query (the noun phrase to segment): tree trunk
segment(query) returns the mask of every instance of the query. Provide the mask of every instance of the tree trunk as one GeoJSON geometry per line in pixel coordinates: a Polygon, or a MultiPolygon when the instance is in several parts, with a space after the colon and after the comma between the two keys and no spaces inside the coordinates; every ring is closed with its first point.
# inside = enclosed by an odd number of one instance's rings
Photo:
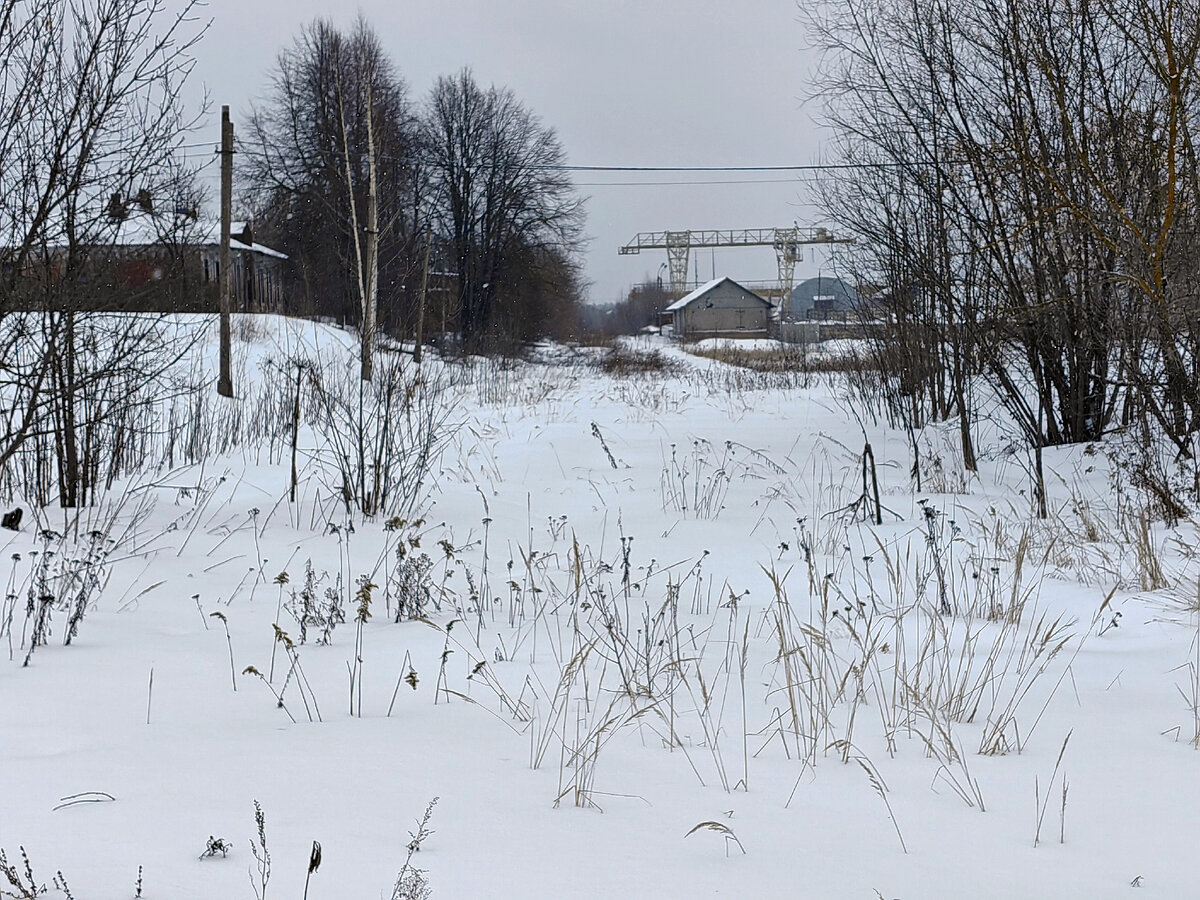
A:
{"type": "Polygon", "coordinates": [[[365,283],[363,290],[362,327],[362,380],[369,381],[373,379],[373,358],[377,324],[377,308],[379,275],[378,250],[379,239],[378,216],[378,190],[374,128],[373,94],[371,81],[372,73],[368,72],[366,87],[366,110],[369,178],[366,235],[365,283]]]}

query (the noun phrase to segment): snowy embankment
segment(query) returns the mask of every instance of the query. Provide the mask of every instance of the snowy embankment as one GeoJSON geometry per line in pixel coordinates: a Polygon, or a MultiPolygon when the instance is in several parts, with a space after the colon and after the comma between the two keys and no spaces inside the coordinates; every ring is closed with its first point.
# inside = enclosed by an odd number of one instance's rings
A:
{"type": "MultiPolygon", "coordinates": [[[[908,441],[849,408],[837,376],[779,379],[665,351],[678,368],[619,377],[601,375],[593,352],[549,349],[538,363],[426,364],[418,387],[404,356],[405,385],[440,412],[387,427],[429,454],[426,492],[396,491],[408,508],[365,519],[343,505],[339,440],[307,391],[298,436],[296,501],[291,501],[290,394],[294,374],[353,362],[354,346],[339,332],[264,319],[238,342],[240,409],[197,403],[208,424],[192,432],[237,431],[223,456],[133,478],[108,503],[75,519],[53,510],[2,540],[8,585],[0,625],[0,844],[20,881],[24,846],[39,886],[62,872],[76,897],[124,897],[160,898],[249,898],[263,892],[253,801],[260,802],[271,863],[267,896],[302,896],[314,839],[323,851],[308,897],[414,897],[423,878],[435,897],[1043,897],[1188,896],[1194,889],[1194,843],[1200,812],[1195,528],[1147,524],[1100,446],[1048,451],[1052,518],[1033,519],[1023,458],[989,430],[978,476],[958,471],[949,431],[922,435],[923,493],[914,493],[908,441]],[[860,449],[869,438],[876,459],[884,525],[869,524],[860,449]],[[427,836],[409,853],[418,820],[436,796],[427,836]],[[405,861],[426,873],[393,889],[405,861]]],[[[215,363],[210,343],[189,359],[189,377],[200,381],[215,363]]]]}

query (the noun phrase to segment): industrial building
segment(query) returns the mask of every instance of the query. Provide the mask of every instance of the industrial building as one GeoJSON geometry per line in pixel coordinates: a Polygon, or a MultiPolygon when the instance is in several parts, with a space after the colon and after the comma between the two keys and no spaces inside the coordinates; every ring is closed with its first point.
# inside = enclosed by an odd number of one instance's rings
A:
{"type": "Polygon", "coordinates": [[[709,282],[668,306],[665,311],[671,315],[675,336],[680,339],[695,340],[714,337],[737,338],[768,337],[772,304],[726,276],[709,282]]]}
{"type": "Polygon", "coordinates": [[[829,276],[819,276],[802,282],[791,291],[788,302],[783,311],[785,320],[800,321],[812,321],[845,320],[853,316],[859,306],[859,298],[855,288],[838,278],[829,276]]]}

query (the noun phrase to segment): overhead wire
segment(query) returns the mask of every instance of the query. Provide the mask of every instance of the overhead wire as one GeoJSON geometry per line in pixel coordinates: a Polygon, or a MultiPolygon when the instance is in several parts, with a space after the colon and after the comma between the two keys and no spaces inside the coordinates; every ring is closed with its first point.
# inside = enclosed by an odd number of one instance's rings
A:
{"type": "MultiPolygon", "coordinates": [[[[649,166],[572,164],[567,163],[555,164],[532,164],[526,168],[553,171],[609,173],[695,173],[814,172],[844,170],[878,169],[899,165],[898,163],[827,163],[750,166],[649,166]]],[[[377,153],[375,159],[396,162],[406,162],[407,158],[385,153],[377,153]]],[[[245,152],[261,152],[258,147],[249,148],[241,137],[236,137],[235,142],[239,148],[245,148],[245,152]]],[[[654,182],[629,182],[628,185],[655,184],[654,182]]],[[[663,182],[663,184],[684,184],[689,182],[663,182]]],[[[766,181],[729,183],[771,183],[766,181]]],[[[727,183],[706,181],[694,183],[727,183]]]]}
{"type": "Polygon", "coordinates": [[[715,180],[661,181],[627,181],[605,182],[574,182],[574,187],[632,187],[655,186],[690,186],[723,185],[772,184],[795,184],[809,183],[801,179],[744,179],[728,180],[715,180]]]}
{"type": "Polygon", "coordinates": [[[621,166],[599,165],[547,164],[531,167],[554,170],[571,171],[606,172],[746,172],[791,171],[813,171],[871,169],[900,165],[889,163],[841,163],[833,164],[776,165],[758,166],[621,166]]]}
{"type": "MultiPolygon", "coordinates": [[[[888,163],[829,163],[750,166],[647,166],[570,164],[535,164],[528,168],[553,171],[603,174],[604,173],[697,173],[748,173],[789,172],[814,174],[826,171],[875,169],[892,165],[888,163]]],[[[811,179],[798,178],[656,180],[652,181],[639,180],[574,182],[575,188],[637,187],[662,187],[677,186],[700,187],[716,185],[797,184],[811,183],[811,179]]],[[[239,151],[252,154],[263,152],[261,147],[249,146],[240,136],[235,138],[235,144],[239,151]]],[[[375,159],[392,162],[406,162],[407,158],[379,152],[375,159]]],[[[210,146],[209,144],[183,146],[210,146]]]]}

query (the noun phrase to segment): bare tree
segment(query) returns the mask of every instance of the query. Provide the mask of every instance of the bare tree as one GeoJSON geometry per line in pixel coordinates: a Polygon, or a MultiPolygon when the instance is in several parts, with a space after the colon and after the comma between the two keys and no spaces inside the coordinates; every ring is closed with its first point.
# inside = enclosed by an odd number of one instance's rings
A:
{"type": "Polygon", "coordinates": [[[822,89],[843,160],[861,167],[831,181],[825,193],[828,210],[844,227],[863,236],[857,261],[865,277],[887,286],[896,329],[880,354],[900,352],[893,370],[913,414],[972,416],[968,392],[974,372],[984,373],[1033,447],[1102,437],[1119,409],[1147,417],[1186,457],[1200,421],[1196,280],[1188,261],[1196,242],[1197,169],[1192,129],[1200,103],[1196,86],[1200,31],[1195,0],[848,0],[840,5],[813,5],[811,22],[826,53],[822,89]]]}
{"type": "MultiPolygon", "coordinates": [[[[365,382],[372,379],[374,349],[377,315],[379,272],[378,253],[379,243],[377,153],[374,135],[373,72],[374,61],[369,59],[366,63],[362,89],[365,93],[367,161],[367,205],[365,226],[360,228],[357,202],[351,190],[349,197],[350,215],[352,224],[355,270],[361,312],[361,377],[365,382]],[[360,231],[365,238],[365,252],[360,235],[360,231]]],[[[346,89],[339,70],[337,81],[337,101],[347,185],[353,183],[352,155],[346,117],[346,89]]]]}
{"type": "Polygon", "coordinates": [[[431,181],[432,206],[439,229],[451,250],[456,271],[459,330],[464,348],[476,349],[497,338],[503,322],[499,313],[507,284],[509,301],[519,301],[521,277],[518,262],[532,266],[529,276],[548,258],[568,259],[580,246],[584,208],[563,168],[566,156],[554,131],[545,125],[506,89],[480,87],[468,69],[437,80],[422,120],[423,144],[431,181]]]}
{"type": "Polygon", "coordinates": [[[181,180],[177,159],[184,136],[196,120],[185,115],[179,93],[192,66],[191,51],[205,29],[194,24],[197,2],[188,2],[170,13],[162,0],[0,0],[0,58],[4,58],[5,76],[0,82],[0,242],[4,262],[0,285],[0,341],[20,351],[5,355],[2,390],[10,410],[0,442],[0,462],[10,461],[31,438],[54,438],[59,497],[64,506],[84,502],[88,494],[86,459],[113,450],[101,433],[141,386],[161,373],[163,361],[152,354],[164,345],[147,337],[155,323],[94,313],[106,291],[101,258],[134,199],[170,196],[181,180]],[[103,393],[112,402],[80,403],[87,391],[103,393]]]}
{"type": "Polygon", "coordinates": [[[254,108],[244,160],[261,220],[259,229],[291,254],[300,290],[309,300],[306,311],[340,315],[350,311],[362,330],[362,375],[370,379],[373,339],[379,320],[392,329],[404,328],[416,303],[423,224],[418,211],[422,177],[413,150],[415,135],[406,88],[369,25],[361,18],[348,33],[318,19],[303,29],[292,45],[278,55],[271,94],[254,108]],[[342,297],[341,305],[322,306],[322,294],[342,297]]]}

